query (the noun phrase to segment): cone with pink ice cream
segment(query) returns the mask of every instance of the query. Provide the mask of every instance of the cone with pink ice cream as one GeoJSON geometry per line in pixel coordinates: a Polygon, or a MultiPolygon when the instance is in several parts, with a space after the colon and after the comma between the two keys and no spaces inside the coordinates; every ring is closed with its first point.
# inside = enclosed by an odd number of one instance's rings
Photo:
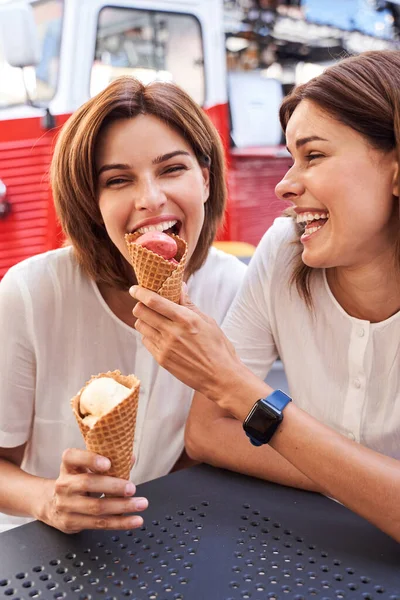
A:
{"type": "Polygon", "coordinates": [[[72,408],[85,442],[87,449],[108,458],[111,462],[111,467],[107,474],[111,476],[128,479],[130,474],[137,412],[138,406],[140,382],[134,375],[124,376],[117,370],[93,376],[71,401],[72,408]]]}
{"type": "Polygon", "coordinates": [[[137,232],[125,235],[125,239],[128,249],[131,262],[139,285],[151,290],[172,301],[178,303],[180,296],[187,255],[187,246],[186,241],[176,235],[155,231],[150,231],[143,234],[137,232]]]}

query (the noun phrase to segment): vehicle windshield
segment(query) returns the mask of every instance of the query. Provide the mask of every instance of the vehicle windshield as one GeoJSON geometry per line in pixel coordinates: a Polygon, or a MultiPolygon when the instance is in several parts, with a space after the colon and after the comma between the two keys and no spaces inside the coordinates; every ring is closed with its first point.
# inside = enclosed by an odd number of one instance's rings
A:
{"type": "Polygon", "coordinates": [[[174,81],[189,93],[198,104],[202,105],[204,101],[205,89],[204,65],[201,27],[198,21],[193,15],[159,11],[116,7],[104,7],[99,15],[94,62],[92,67],[90,91],[92,97],[116,78],[122,75],[138,78],[145,83],[155,80],[174,81]]]}
{"type": "Polygon", "coordinates": [[[8,84],[0,86],[0,108],[18,105],[27,103],[26,88],[30,99],[36,104],[45,105],[53,98],[57,87],[62,22],[63,0],[39,0],[32,3],[37,32],[41,49],[41,61],[36,67],[27,67],[23,69],[11,67],[5,60],[0,45],[0,80],[8,84]]]}

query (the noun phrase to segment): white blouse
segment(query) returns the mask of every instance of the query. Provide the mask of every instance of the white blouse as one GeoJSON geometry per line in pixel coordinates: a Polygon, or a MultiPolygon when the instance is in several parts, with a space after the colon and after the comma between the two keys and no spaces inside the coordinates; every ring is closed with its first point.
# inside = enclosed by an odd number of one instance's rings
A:
{"type": "MultiPolygon", "coordinates": [[[[51,478],[58,477],[63,450],[69,447],[85,448],[84,443],[70,405],[70,400],[91,376],[105,371],[118,369],[124,374],[134,373],[141,381],[134,447],[136,462],[131,472],[131,479],[137,484],[165,475],[170,471],[184,448],[184,428],[194,392],[158,365],[142,343],[138,332],[117,318],[103,299],[95,283],[87,279],[77,265],[70,247],[32,257],[10,269],[0,284],[0,447],[15,447],[27,443],[22,468],[31,474],[51,478]]],[[[188,289],[191,299],[202,311],[221,323],[242,281],[246,266],[236,258],[212,248],[203,267],[189,279],[188,289]]],[[[0,514],[0,530],[13,524],[21,524],[24,520],[0,514]]]]}
{"type": "Polygon", "coordinates": [[[400,459],[400,312],[380,323],[372,323],[349,316],[338,303],[330,291],[324,270],[318,270],[310,282],[315,312],[309,310],[294,285],[289,285],[294,257],[298,252],[292,218],[278,218],[263,237],[249,266],[244,283],[224,322],[223,329],[234,344],[241,359],[255,374],[264,379],[277,356],[281,358],[288,381],[290,394],[297,405],[322,422],[344,435],[380,453],[400,459]]]}

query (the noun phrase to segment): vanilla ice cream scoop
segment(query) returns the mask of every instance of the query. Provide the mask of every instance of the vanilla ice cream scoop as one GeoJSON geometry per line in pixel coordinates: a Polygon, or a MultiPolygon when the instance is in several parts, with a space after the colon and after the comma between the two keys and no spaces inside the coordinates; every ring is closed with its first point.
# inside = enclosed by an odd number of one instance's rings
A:
{"type": "Polygon", "coordinates": [[[132,390],[121,384],[109,377],[100,377],[92,380],[82,392],[80,399],[80,412],[82,416],[86,415],[83,419],[84,423],[91,428],[100,418],[109,412],[117,405],[124,400],[131,394],[132,390]]]}

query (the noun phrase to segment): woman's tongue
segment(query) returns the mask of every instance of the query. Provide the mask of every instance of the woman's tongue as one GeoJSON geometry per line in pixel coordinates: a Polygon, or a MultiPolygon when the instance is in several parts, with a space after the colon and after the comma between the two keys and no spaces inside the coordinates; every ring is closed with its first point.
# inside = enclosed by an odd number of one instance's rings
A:
{"type": "Polygon", "coordinates": [[[311,229],[312,230],[317,227],[320,228],[326,223],[328,219],[320,218],[321,219],[316,219],[307,223],[305,229],[305,233],[309,233],[311,229]]]}

